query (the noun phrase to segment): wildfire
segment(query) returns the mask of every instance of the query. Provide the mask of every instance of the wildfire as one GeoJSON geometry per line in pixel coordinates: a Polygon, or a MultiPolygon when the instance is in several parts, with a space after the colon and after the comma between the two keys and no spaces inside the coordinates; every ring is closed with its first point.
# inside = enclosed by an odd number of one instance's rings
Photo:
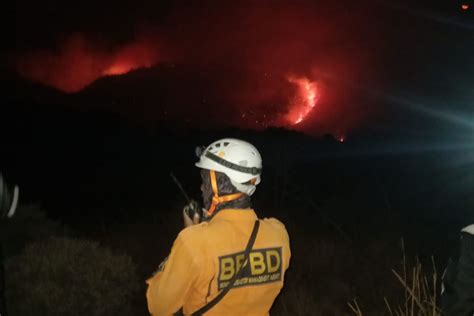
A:
{"type": "Polygon", "coordinates": [[[130,65],[119,64],[115,64],[111,66],[102,73],[105,75],[119,75],[124,74],[130,71],[132,67],[128,66],[130,65]]]}
{"type": "Polygon", "coordinates": [[[287,116],[288,120],[294,125],[300,124],[307,116],[312,110],[315,106],[319,99],[319,94],[316,81],[312,81],[305,77],[299,77],[289,76],[288,79],[289,82],[296,85],[298,89],[297,95],[294,100],[290,106],[290,110],[287,116]]]}
{"type": "Polygon", "coordinates": [[[97,48],[84,37],[79,35],[74,35],[65,42],[56,50],[52,50],[36,51],[23,56],[19,56],[16,62],[16,69],[22,76],[31,80],[40,82],[66,92],[75,92],[79,91],[99,78],[108,75],[120,75],[136,69],[150,67],[158,62],[158,50],[156,44],[145,39],[140,39],[129,43],[112,51],[97,48]]]}
{"type": "Polygon", "coordinates": [[[112,64],[103,71],[103,75],[121,75],[129,72],[136,69],[141,68],[148,68],[152,66],[157,60],[157,56],[156,49],[146,42],[141,42],[137,43],[133,43],[121,49],[116,55],[114,60],[112,64]]]}

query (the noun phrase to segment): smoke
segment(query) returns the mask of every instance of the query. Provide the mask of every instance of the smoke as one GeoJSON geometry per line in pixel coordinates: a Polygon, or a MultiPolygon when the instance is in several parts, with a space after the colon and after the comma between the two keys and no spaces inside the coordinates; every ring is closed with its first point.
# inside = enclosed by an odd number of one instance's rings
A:
{"type": "Polygon", "coordinates": [[[157,44],[145,38],[139,39],[116,48],[111,49],[96,43],[80,34],[76,34],[71,36],[55,49],[36,51],[21,55],[17,58],[16,67],[19,74],[26,78],[33,80],[69,93],[78,92],[99,78],[109,75],[120,75],[139,68],[150,67],[158,62],[159,56],[157,44]]]}
{"type": "MultiPolygon", "coordinates": [[[[312,1],[246,1],[242,2],[216,1],[201,1],[197,4],[176,7],[158,21],[139,23],[141,31],[137,31],[138,39],[112,46],[91,40],[83,35],[75,35],[63,42],[54,50],[35,51],[20,55],[17,60],[16,68],[21,75],[68,92],[77,92],[102,76],[124,74],[137,68],[148,67],[165,62],[183,66],[203,72],[196,86],[210,85],[204,90],[213,95],[202,95],[200,99],[214,100],[214,104],[200,106],[199,111],[206,111],[206,106],[231,123],[246,127],[264,127],[272,125],[284,125],[319,133],[344,134],[366,120],[371,113],[366,104],[358,98],[357,84],[371,81],[371,60],[373,52],[374,25],[369,22],[373,13],[369,7],[360,3],[329,2],[323,5],[312,1]]],[[[182,92],[182,87],[177,85],[176,90],[182,92]]]]}

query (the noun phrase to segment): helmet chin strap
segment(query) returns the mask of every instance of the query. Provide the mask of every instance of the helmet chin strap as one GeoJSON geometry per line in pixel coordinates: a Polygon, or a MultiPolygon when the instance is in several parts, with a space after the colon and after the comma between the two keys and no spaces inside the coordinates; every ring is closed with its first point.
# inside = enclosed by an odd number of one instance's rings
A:
{"type": "Polygon", "coordinates": [[[210,177],[212,189],[214,194],[212,198],[211,204],[208,211],[210,217],[215,211],[217,206],[217,205],[234,200],[235,200],[243,196],[243,193],[237,193],[228,195],[220,196],[219,197],[218,190],[217,182],[216,178],[216,174],[214,170],[210,170],[210,177]]]}

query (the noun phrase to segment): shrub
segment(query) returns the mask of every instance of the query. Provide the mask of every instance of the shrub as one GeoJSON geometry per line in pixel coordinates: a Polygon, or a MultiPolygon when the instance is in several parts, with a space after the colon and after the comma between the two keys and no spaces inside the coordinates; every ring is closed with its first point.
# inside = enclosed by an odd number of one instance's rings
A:
{"type": "Polygon", "coordinates": [[[64,238],[50,238],[45,240],[35,242],[27,246],[22,254],[7,261],[6,267],[7,297],[8,307],[11,315],[35,316],[44,315],[52,316],[59,315],[88,315],[92,316],[107,315],[125,315],[130,314],[130,302],[138,287],[138,279],[136,275],[136,267],[129,256],[122,254],[116,254],[95,242],[84,240],[64,238]]]}
{"type": "Polygon", "coordinates": [[[12,255],[19,254],[25,246],[35,240],[43,239],[54,236],[63,235],[70,232],[69,230],[58,222],[48,219],[44,211],[37,205],[19,205],[18,209],[14,217],[10,219],[0,221],[0,243],[3,247],[4,253],[3,255],[7,258],[12,255]]]}

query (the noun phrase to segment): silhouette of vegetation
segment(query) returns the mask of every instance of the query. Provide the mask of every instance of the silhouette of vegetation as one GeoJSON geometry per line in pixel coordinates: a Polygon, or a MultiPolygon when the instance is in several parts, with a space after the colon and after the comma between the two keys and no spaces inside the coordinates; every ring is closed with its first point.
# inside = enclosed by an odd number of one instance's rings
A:
{"type": "Polygon", "coordinates": [[[94,316],[109,315],[131,315],[131,301],[140,281],[137,277],[135,264],[129,256],[122,254],[117,254],[95,242],[77,239],[55,237],[41,241],[35,242],[27,246],[19,256],[11,258],[7,263],[6,268],[9,309],[11,315],[25,316],[32,315],[90,315],[94,316]]]}

